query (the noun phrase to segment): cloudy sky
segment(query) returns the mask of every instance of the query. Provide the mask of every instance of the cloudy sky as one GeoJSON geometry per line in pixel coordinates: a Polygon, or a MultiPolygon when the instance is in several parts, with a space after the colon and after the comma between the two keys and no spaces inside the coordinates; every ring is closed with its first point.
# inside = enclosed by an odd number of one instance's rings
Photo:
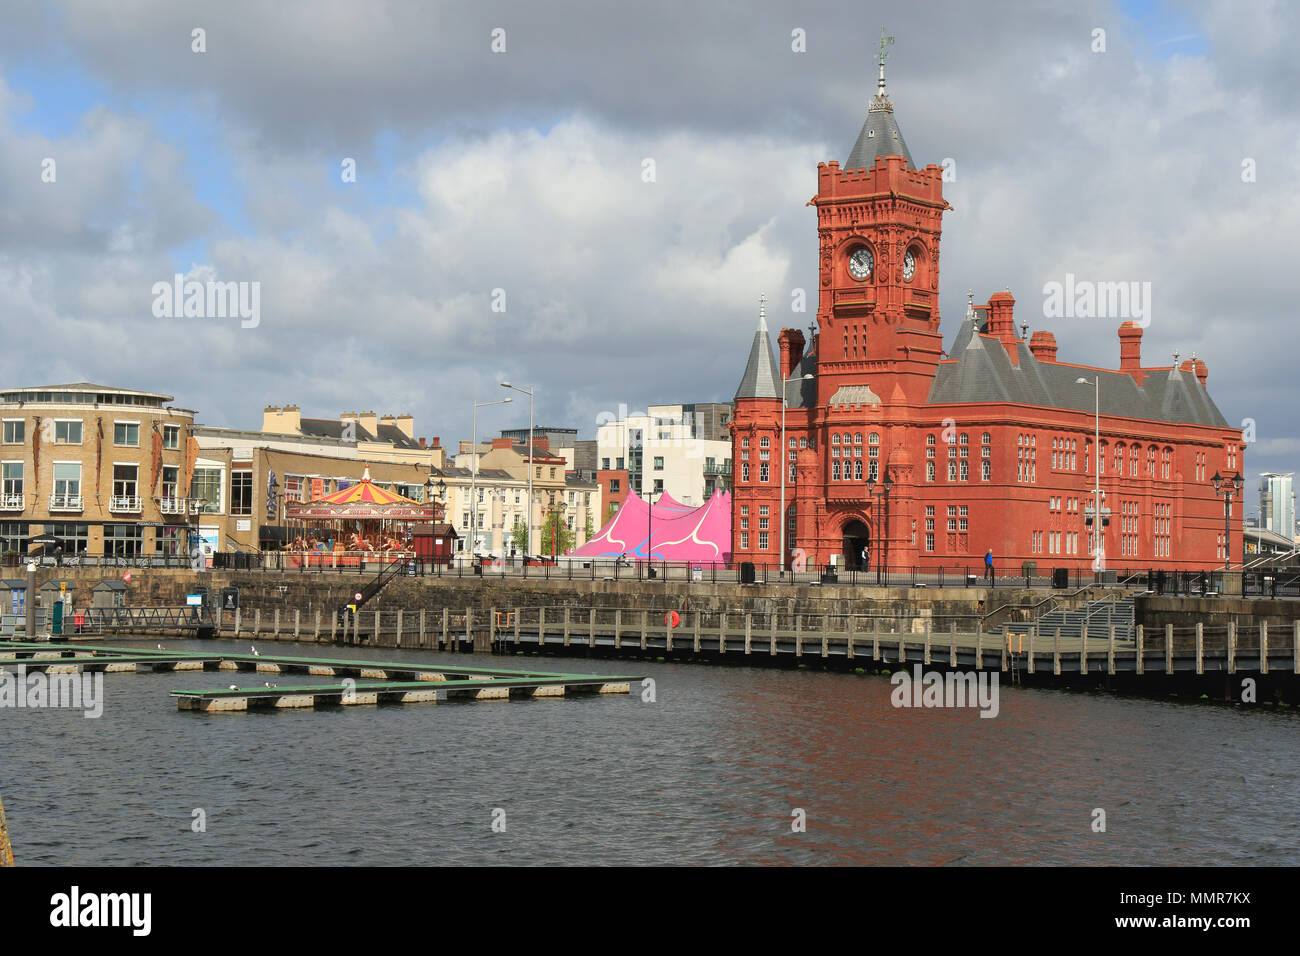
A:
{"type": "MultiPolygon", "coordinates": [[[[1117,365],[1116,320],[1044,318],[1043,284],[1071,274],[1095,281],[1151,281],[1152,311],[1142,350],[1150,365],[1195,352],[1208,363],[1210,390],[1229,421],[1256,420],[1248,470],[1294,470],[1300,458],[1294,349],[1300,219],[1300,5],[1280,2],[834,3],[383,2],[376,0],[5,2],[0,38],[0,381],[11,386],[83,380],[169,392],[211,425],[256,426],[263,405],[295,402],[316,417],[362,408],[416,415],[417,434],[468,438],[471,401],[501,398],[500,380],[537,386],[537,423],[578,426],[588,438],[599,413],[656,402],[728,400],[740,378],[761,292],[768,294],[771,325],[808,326],[812,314],[791,312],[793,289],[816,290],[816,162],[847,159],[874,86],[881,25],[897,38],[886,67],[898,122],[918,164],[951,162],[940,293],[944,336],[950,341],[972,288],[978,302],[1006,287],[1017,297],[1016,320],[1056,332],[1062,361],[1117,365]],[[153,286],[177,274],[261,284],[260,321],[155,316],[153,286]]],[[[480,432],[527,425],[526,398],[480,412],[480,432]]]]}

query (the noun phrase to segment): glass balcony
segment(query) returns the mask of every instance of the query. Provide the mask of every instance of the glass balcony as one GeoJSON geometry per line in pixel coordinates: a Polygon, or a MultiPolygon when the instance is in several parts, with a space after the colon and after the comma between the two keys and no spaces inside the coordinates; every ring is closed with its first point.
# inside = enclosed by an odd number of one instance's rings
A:
{"type": "Polygon", "coordinates": [[[164,514],[185,514],[187,511],[188,500],[183,498],[168,496],[164,496],[159,501],[160,512],[164,514]]]}
{"type": "Polygon", "coordinates": [[[79,512],[83,510],[83,496],[79,494],[51,494],[49,498],[49,512],[79,512]]]}
{"type": "Polygon", "coordinates": [[[142,499],[137,496],[111,496],[109,502],[109,509],[110,513],[139,513],[142,509],[142,499]]]}
{"type": "Polygon", "coordinates": [[[9,512],[22,511],[24,507],[25,497],[23,494],[6,494],[0,496],[0,511],[9,512]]]}

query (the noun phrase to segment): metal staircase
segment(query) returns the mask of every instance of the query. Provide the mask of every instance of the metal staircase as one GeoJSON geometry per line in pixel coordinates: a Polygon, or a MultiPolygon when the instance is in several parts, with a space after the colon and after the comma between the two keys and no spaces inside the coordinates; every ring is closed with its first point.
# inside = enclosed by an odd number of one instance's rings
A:
{"type": "Polygon", "coordinates": [[[407,559],[396,559],[390,563],[379,572],[377,576],[362,589],[360,599],[350,602],[338,610],[338,619],[341,624],[348,624],[348,615],[354,612],[359,612],[361,607],[382,590],[384,586],[397,577],[402,575],[406,569],[407,559]]]}
{"type": "Polygon", "coordinates": [[[1074,609],[1056,608],[1045,613],[1033,622],[1038,634],[1045,636],[1054,635],[1059,627],[1062,638],[1079,638],[1086,623],[1090,638],[1108,637],[1110,627],[1114,626],[1116,640],[1129,641],[1134,640],[1134,600],[1130,596],[1122,599],[1089,601],[1084,606],[1074,609]]]}

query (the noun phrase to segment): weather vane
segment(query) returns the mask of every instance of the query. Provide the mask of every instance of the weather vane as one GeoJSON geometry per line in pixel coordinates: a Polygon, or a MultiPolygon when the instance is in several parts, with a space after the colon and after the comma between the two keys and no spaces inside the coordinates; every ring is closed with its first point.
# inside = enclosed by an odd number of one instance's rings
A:
{"type": "Polygon", "coordinates": [[[887,36],[883,25],[882,24],[879,54],[879,64],[882,78],[887,55],[886,47],[893,44],[895,39],[894,36],[887,36]]]}

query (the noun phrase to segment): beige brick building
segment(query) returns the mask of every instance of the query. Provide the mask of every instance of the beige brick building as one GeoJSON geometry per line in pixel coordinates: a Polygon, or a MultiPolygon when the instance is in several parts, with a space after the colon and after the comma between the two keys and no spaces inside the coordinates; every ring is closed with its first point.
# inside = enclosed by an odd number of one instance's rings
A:
{"type": "Polygon", "coordinates": [[[87,554],[131,557],[160,554],[187,554],[186,526],[191,522],[187,492],[192,450],[194,412],[170,406],[172,395],[84,383],[60,385],[7,389],[0,393],[0,464],[3,480],[0,490],[0,551],[11,561],[28,552],[30,538],[44,533],[55,536],[65,555],[87,554]]]}

